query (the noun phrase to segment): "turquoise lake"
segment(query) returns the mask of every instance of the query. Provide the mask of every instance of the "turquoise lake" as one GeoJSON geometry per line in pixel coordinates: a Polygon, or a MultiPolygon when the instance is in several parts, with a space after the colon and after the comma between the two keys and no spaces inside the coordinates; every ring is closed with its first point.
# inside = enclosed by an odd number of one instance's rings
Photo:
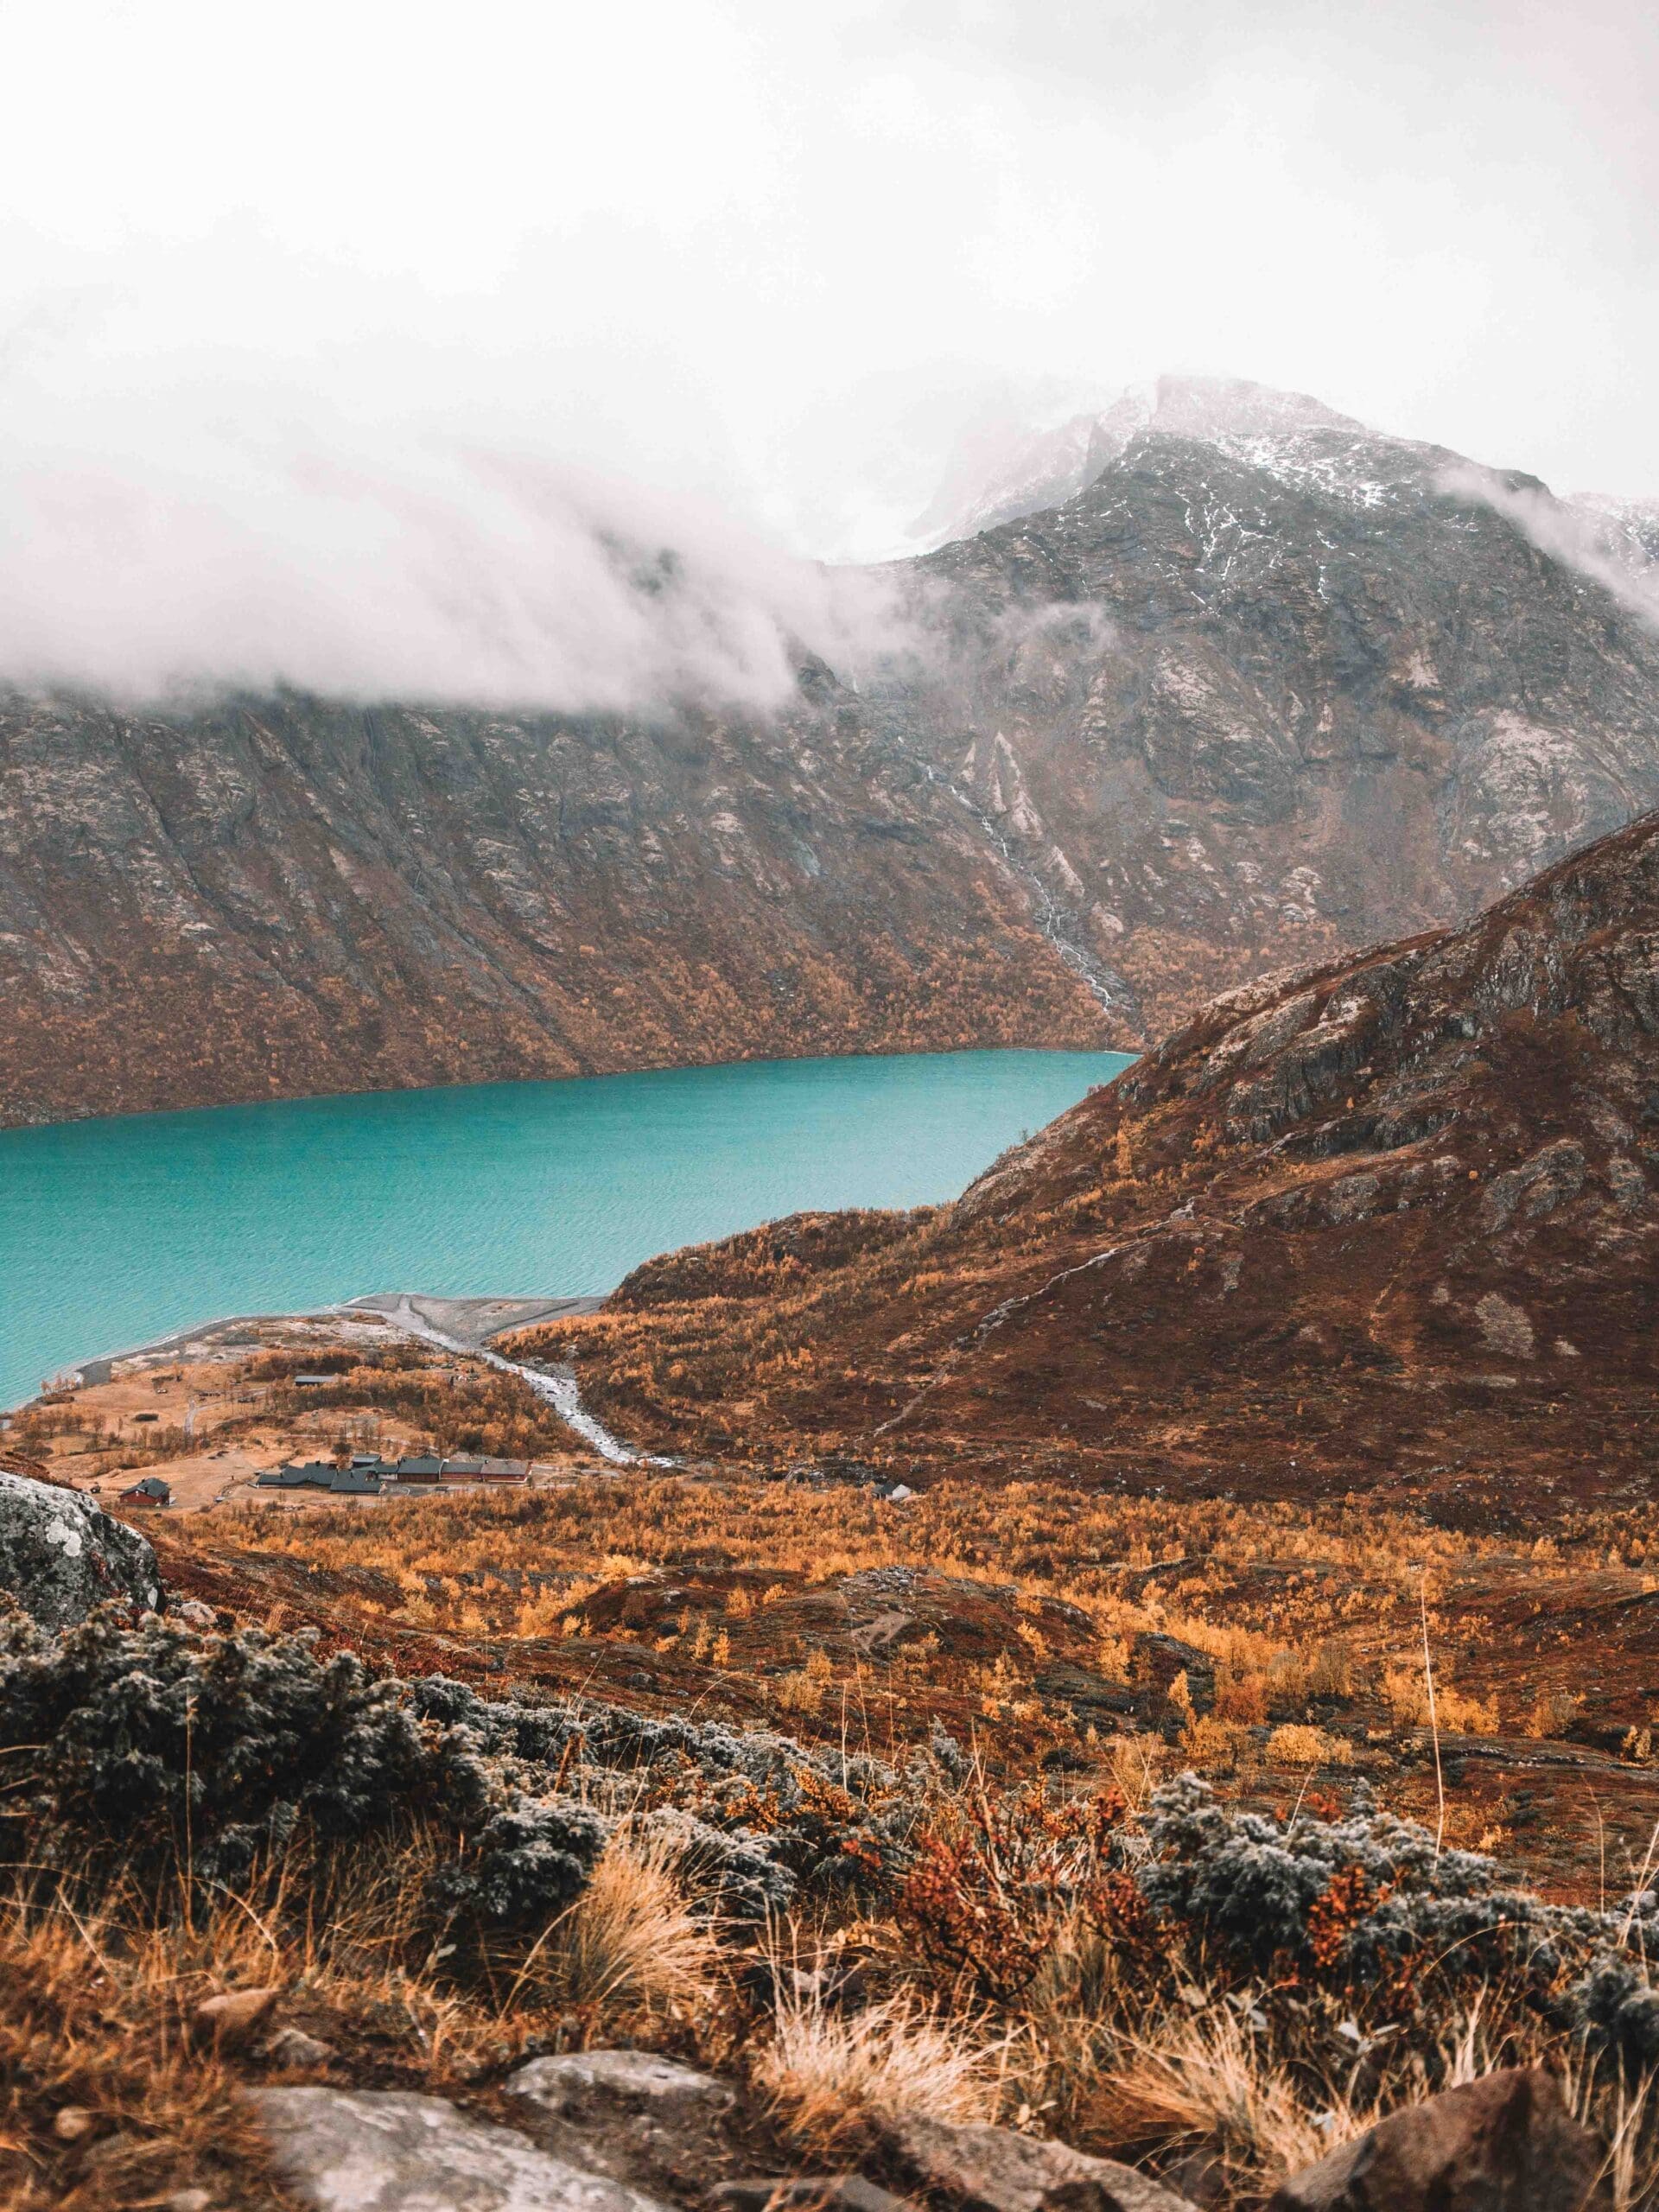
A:
{"type": "Polygon", "coordinates": [[[1129,1065],[1122,1054],[1007,1051],[745,1064],[563,1081],[447,1088],[137,1116],[0,1133],[0,1408],[19,1402],[63,1367],[232,1313],[303,1310],[376,1290],[570,1296],[607,1291],[644,1257],[805,1207],[909,1205],[953,1198],[1001,1151],[1129,1065]]]}

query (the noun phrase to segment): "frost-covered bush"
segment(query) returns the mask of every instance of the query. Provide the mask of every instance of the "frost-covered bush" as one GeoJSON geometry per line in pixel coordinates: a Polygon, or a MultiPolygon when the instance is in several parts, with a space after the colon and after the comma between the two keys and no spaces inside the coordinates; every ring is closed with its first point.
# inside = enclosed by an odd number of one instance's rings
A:
{"type": "Polygon", "coordinates": [[[1221,1806],[1207,1783],[1187,1773],[1156,1792],[1142,1829],[1146,1855],[1135,1872],[1141,1895],[1171,1923],[1200,1938],[1211,1950],[1260,1971],[1278,1959],[1338,1981],[1373,1980],[1407,1962],[1432,1961],[1440,1974],[1479,1980],[1498,1969],[1522,1973],[1541,1992],[1607,1936],[1614,1923],[1604,1914],[1551,1904],[1507,1884],[1497,1862],[1482,1854],[1441,1847],[1421,1824],[1376,1809],[1362,1784],[1348,1815],[1335,1820],[1302,1813],[1286,1821],[1221,1806]]]}
{"type": "Polygon", "coordinates": [[[613,1824],[593,1808],[567,1797],[520,1803],[495,1813],[472,1840],[465,1855],[435,1872],[428,1890],[434,1906],[499,1929],[538,1929],[567,1909],[580,1897],[612,1833],[613,1824]]]}
{"type": "Polygon", "coordinates": [[[1637,2074],[1648,2072],[1659,2063],[1659,1993],[1649,1983],[1645,1974],[1630,1958],[1602,1952],[1586,1974],[1567,1993],[1567,2018],[1593,2049],[1611,2053],[1637,2074]]]}
{"type": "Polygon", "coordinates": [[[896,1778],[876,1761],[849,1761],[843,1775],[786,1738],[565,1700],[539,1706],[487,1700],[453,1678],[375,1679],[353,1655],[318,1656],[315,1630],[279,1638],[256,1629],[206,1637],[150,1616],[135,1628],[111,1611],[55,1636],[18,1617],[0,1624],[0,1743],[21,1858],[70,1859],[102,1848],[143,1878],[166,1878],[186,1863],[210,1881],[236,1880],[314,1840],[325,1847],[418,1821],[439,1837],[443,1855],[424,1892],[434,1912],[499,1929],[539,1927],[576,1900],[620,1819],[671,1837],[691,1894],[720,1918],[758,1920],[790,1904],[803,1881],[836,1883],[874,1859],[874,1844],[902,1825],[896,1778]],[[861,1836],[862,1861],[840,1847],[861,1836]]]}
{"type": "Polygon", "coordinates": [[[665,1846],[690,1896],[721,1916],[741,1922],[760,1922],[787,1908],[794,1898],[797,1885],[792,1872],[779,1859],[776,1838],[757,1836],[747,1828],[722,1829],[678,1807],[663,1807],[645,1815],[638,1825],[645,1842],[665,1846]]]}
{"type": "Polygon", "coordinates": [[[432,1675],[410,1685],[410,1704],[421,1717],[446,1724],[492,1765],[499,1779],[531,1795],[546,1789],[548,1772],[613,1815],[644,1813],[658,1827],[674,1813],[690,1887],[727,1917],[757,1919],[787,1906],[801,1890],[830,1892],[879,1883],[896,1866],[924,1791],[944,1773],[937,1754],[918,1753],[913,1770],[902,1776],[870,1757],[830,1758],[774,1732],[643,1714],[622,1707],[574,1702],[542,1707],[488,1701],[452,1678],[432,1675]]]}
{"type": "Polygon", "coordinates": [[[365,1834],[414,1809],[464,1813],[477,1781],[422,1728],[393,1682],[374,1681],[350,1654],[321,1659],[306,1637],[276,1638],[257,1630],[203,1640],[149,1616],[134,1628],[109,1610],[54,1636],[16,1616],[0,1624],[0,1746],[13,1792],[10,1808],[87,1836],[118,1841],[134,1865],[187,1858],[204,1876],[237,1878],[262,1852],[286,1845],[302,1822],[323,1838],[365,1834]]]}
{"type": "Polygon", "coordinates": [[[712,1777],[730,1775],[761,1786],[781,1780],[804,1764],[820,1768],[824,1762],[792,1739],[769,1731],[741,1732],[721,1722],[703,1723],[638,1713],[624,1707],[573,1701],[535,1707],[482,1699],[468,1686],[448,1676],[435,1675],[418,1679],[409,1687],[410,1703],[419,1716],[471,1730],[482,1748],[495,1755],[556,1765],[575,1741],[584,1764],[618,1777],[645,1777],[677,1766],[712,1777]]]}

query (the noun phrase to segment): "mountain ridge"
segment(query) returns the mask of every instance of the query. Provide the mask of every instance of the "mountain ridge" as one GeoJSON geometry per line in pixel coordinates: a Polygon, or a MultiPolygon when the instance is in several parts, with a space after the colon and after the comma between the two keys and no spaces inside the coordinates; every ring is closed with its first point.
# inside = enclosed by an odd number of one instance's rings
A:
{"type": "Polygon", "coordinates": [[[774,717],[686,706],[650,717],[526,714],[229,696],[185,712],[16,696],[0,704],[0,1123],[413,1084],[558,1075],[734,1058],[1004,1044],[1138,1046],[1249,976],[1466,914],[1553,858],[1659,803],[1659,641],[1624,576],[1643,545],[1640,505],[1541,512],[1606,540],[1605,575],[1546,550],[1478,486],[1548,501],[1535,480],[1478,472],[1448,488],[1442,450],[1383,439],[1312,401],[1229,385],[1227,406],[1191,388],[1122,423],[1121,450],[1067,500],[880,572],[908,614],[913,645],[852,683],[803,653],[795,701],[774,717]]]}
{"type": "Polygon", "coordinates": [[[1659,1273],[1659,812],[1549,869],[1459,929],[1440,929],[1224,994],[1146,1058],[994,1165],[954,1205],[907,1218],[813,1216],[653,1262],[626,1282],[597,1316],[531,1339],[576,1352],[584,1390],[609,1423],[658,1448],[862,1457],[924,1481],[946,1471],[1035,1475],[1159,1493],[1303,1497],[1378,1487],[1440,1513],[1512,1516],[1531,1501],[1645,1497],[1656,1474],[1651,1297],[1659,1273]]]}

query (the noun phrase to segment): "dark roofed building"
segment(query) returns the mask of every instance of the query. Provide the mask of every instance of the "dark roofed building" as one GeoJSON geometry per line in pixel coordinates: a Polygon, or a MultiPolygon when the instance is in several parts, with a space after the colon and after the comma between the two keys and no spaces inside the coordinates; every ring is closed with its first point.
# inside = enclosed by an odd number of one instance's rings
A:
{"type": "Polygon", "coordinates": [[[152,1506],[166,1506],[171,1503],[171,1487],[159,1477],[150,1476],[143,1478],[121,1492],[122,1497],[132,1503],[152,1506]]]}
{"type": "Polygon", "coordinates": [[[400,1459],[395,1471],[401,1479],[407,1480],[435,1482],[442,1478],[442,1462],[437,1458],[429,1454],[400,1459]]]}
{"type": "Polygon", "coordinates": [[[486,1463],[482,1459],[475,1456],[461,1456],[444,1459],[443,1466],[444,1479],[476,1480],[484,1473],[486,1463]]]}
{"type": "Polygon", "coordinates": [[[369,1470],[354,1466],[347,1469],[334,1471],[328,1487],[332,1494],[367,1495],[379,1495],[382,1486],[379,1478],[369,1470]]]}
{"type": "Polygon", "coordinates": [[[523,1482],[529,1480],[530,1463],[522,1459],[486,1456],[480,1463],[483,1479],[496,1481],[523,1482]]]}
{"type": "Polygon", "coordinates": [[[302,1464],[285,1463],[277,1468],[261,1474],[257,1479],[259,1486],[289,1488],[306,1487],[331,1488],[338,1471],[331,1462],[314,1461],[302,1464]]]}

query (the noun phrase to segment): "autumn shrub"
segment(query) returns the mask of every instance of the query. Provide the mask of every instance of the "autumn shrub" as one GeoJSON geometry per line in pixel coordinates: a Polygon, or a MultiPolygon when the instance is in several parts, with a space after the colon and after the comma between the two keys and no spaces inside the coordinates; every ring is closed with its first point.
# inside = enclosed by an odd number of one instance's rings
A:
{"type": "Polygon", "coordinates": [[[1269,1733],[1263,1753],[1269,1762],[1313,1768],[1327,1765],[1346,1765],[1353,1759],[1352,1745],[1348,1740],[1310,1724],[1283,1724],[1269,1733]]]}
{"type": "Polygon", "coordinates": [[[1146,1931],[1139,1898],[1109,1860],[1109,1844],[1125,1821],[1126,1802],[1117,1791],[1057,1801],[1036,1783],[993,1797],[982,1784],[954,1796],[915,1840],[897,1900],[899,1923],[927,1956],[955,1979],[967,1980],[982,1998],[1007,2003],[1031,1986],[1065,1929],[1079,1913],[1125,1941],[1146,1931]]]}
{"type": "Polygon", "coordinates": [[[1382,1693],[1397,1723],[1407,1726],[1435,1726],[1446,1732],[1490,1735],[1497,1732],[1498,1718],[1495,1701],[1466,1695],[1445,1681],[1435,1682],[1432,1700],[1428,1682],[1421,1660],[1407,1660],[1392,1665],[1384,1672],[1382,1693]]]}

